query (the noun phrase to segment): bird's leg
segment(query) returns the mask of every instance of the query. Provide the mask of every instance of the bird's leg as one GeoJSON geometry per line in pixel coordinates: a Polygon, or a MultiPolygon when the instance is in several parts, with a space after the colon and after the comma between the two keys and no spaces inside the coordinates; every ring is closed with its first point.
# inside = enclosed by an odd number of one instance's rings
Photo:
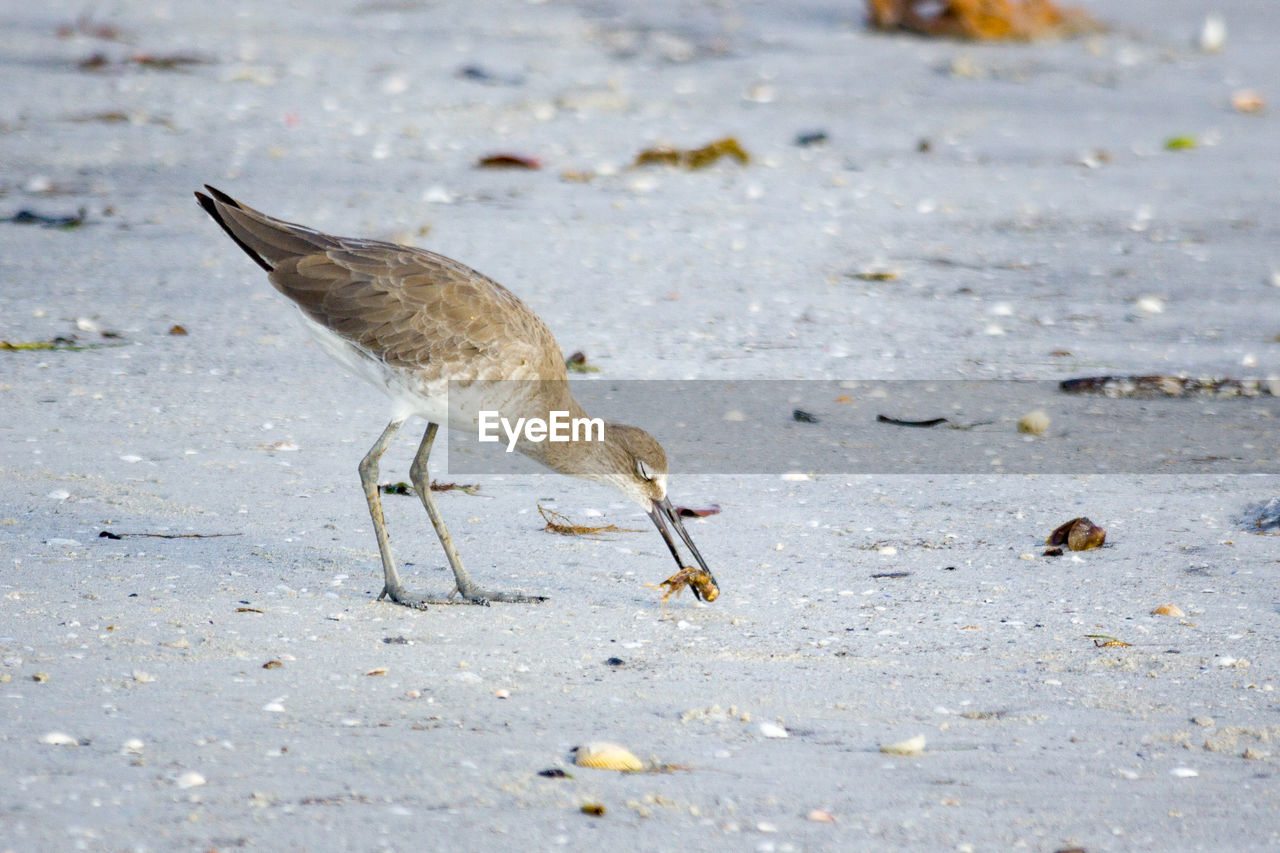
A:
{"type": "Polygon", "coordinates": [[[374,528],[384,572],[384,588],[378,600],[390,596],[393,601],[411,606],[422,606],[428,602],[414,600],[418,597],[407,593],[400,579],[391,550],[378,488],[379,462],[388,445],[404,423],[404,418],[390,422],[359,465],[359,471],[374,528]]]}
{"type": "Polygon", "coordinates": [[[428,467],[428,459],[438,428],[437,424],[429,423],[410,469],[410,479],[427,512],[454,574],[456,584],[454,592],[449,595],[450,601],[486,604],[490,601],[511,602],[542,602],[546,597],[483,590],[476,586],[463,566],[431,491],[428,467]],[[456,593],[460,599],[452,598],[456,593]]]}

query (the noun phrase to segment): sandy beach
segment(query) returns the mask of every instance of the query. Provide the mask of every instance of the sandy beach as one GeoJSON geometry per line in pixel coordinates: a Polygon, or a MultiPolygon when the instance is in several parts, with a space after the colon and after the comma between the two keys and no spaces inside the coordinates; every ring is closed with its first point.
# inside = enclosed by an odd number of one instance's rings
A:
{"type": "MultiPolygon", "coordinates": [[[[1207,7],[1187,0],[1088,3],[1108,33],[1041,44],[975,44],[869,31],[858,2],[545,2],[51,3],[9,7],[0,36],[0,432],[0,851],[341,850],[1265,850],[1280,844],[1280,537],[1247,530],[1249,510],[1279,495],[1276,392],[1139,401],[1058,393],[1064,378],[1146,375],[1265,379],[1280,376],[1280,15],[1264,0],[1221,3],[1222,43],[1201,43],[1207,7]],[[753,419],[794,439],[802,408],[835,440],[854,400],[870,441],[909,449],[927,431],[871,420],[876,413],[980,427],[989,448],[1039,448],[1058,462],[977,469],[955,463],[967,433],[928,431],[939,465],[786,465],[730,450],[721,468],[672,454],[672,501],[722,512],[686,522],[722,587],[713,604],[653,588],[676,568],[645,514],[602,486],[536,471],[435,470],[438,480],[472,486],[436,496],[469,569],[483,585],[549,596],[545,604],[412,610],[377,601],[382,569],[356,467],[389,418],[381,392],[342,371],[304,332],[293,308],[199,208],[191,194],[207,182],[268,213],[333,233],[415,244],[463,261],[509,287],[595,369],[580,382],[785,380],[799,389],[753,419]],[[903,380],[979,380],[1036,393],[987,406],[877,408],[873,389],[903,380]],[[647,148],[694,149],[728,137],[749,155],[696,169],[632,163],[647,148]],[[1106,529],[1106,547],[1045,557],[1047,535],[1079,515],[1106,529]],[[574,766],[571,749],[598,740],[626,746],[647,768],[629,773],[574,766]],[[625,529],[592,537],[548,533],[539,504],[580,523],[625,529]],[[1165,446],[1187,424],[1211,432],[1228,449],[1165,446]],[[1151,434],[1112,444],[1106,430],[1141,414],[1151,434]],[[1015,424],[1033,407],[1050,417],[1043,435],[1020,435],[1015,424]],[[535,160],[538,168],[478,168],[492,154],[535,160]],[[1151,473],[1155,453],[1180,453],[1177,473],[1151,473]]],[[[385,496],[388,528],[408,586],[447,592],[452,578],[429,522],[413,496],[385,496]]],[[[737,419],[719,408],[664,412],[658,387],[653,430],[712,434],[737,419]]],[[[405,481],[423,424],[411,423],[383,458],[382,481],[405,481]]]]}

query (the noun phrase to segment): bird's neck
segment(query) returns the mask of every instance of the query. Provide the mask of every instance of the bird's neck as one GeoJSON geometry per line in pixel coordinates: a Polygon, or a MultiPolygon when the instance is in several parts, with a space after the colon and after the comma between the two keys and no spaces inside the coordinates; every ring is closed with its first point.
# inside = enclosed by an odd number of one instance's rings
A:
{"type": "Polygon", "coordinates": [[[520,440],[516,446],[517,451],[560,473],[581,478],[597,480],[613,467],[608,463],[622,450],[610,437],[611,424],[602,419],[590,417],[576,402],[570,399],[571,406],[557,411],[553,422],[549,413],[549,427],[556,426],[554,440],[551,433],[542,441],[520,440]]]}

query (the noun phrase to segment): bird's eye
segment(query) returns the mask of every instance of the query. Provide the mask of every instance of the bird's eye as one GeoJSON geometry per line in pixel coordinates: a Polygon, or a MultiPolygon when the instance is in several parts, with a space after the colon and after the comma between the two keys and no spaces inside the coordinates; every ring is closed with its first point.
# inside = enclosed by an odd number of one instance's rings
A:
{"type": "Polygon", "coordinates": [[[646,481],[654,480],[655,474],[644,461],[638,459],[636,462],[636,470],[640,478],[646,481]]]}

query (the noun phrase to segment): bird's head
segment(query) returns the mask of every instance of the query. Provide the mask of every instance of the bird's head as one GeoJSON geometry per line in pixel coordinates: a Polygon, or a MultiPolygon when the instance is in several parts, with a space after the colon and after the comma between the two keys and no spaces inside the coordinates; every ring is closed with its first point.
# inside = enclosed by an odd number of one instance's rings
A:
{"type": "Polygon", "coordinates": [[[699,568],[710,578],[711,587],[715,586],[714,577],[686,530],[678,511],[670,502],[667,495],[667,457],[659,442],[642,429],[633,426],[609,423],[604,428],[604,447],[594,455],[601,463],[583,476],[613,486],[644,509],[656,526],[680,568],[685,565],[671,532],[672,527],[690,551],[699,568]]]}

